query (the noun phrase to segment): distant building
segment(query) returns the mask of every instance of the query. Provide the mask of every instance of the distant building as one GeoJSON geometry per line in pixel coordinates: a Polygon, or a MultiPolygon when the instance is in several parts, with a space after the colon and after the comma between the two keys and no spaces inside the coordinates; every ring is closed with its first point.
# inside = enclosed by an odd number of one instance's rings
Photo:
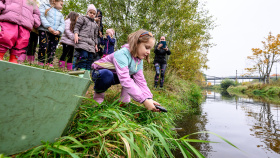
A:
{"type": "Polygon", "coordinates": [[[277,78],[279,75],[280,77],[280,74],[272,74],[273,75],[269,75],[272,77],[276,77],[276,76],[277,75],[277,78]]]}

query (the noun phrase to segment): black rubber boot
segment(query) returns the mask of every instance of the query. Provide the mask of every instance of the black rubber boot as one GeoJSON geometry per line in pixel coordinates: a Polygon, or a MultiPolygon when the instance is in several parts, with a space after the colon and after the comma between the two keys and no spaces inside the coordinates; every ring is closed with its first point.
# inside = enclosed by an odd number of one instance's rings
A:
{"type": "Polygon", "coordinates": [[[157,82],[155,82],[154,87],[155,88],[157,88],[157,82]]]}

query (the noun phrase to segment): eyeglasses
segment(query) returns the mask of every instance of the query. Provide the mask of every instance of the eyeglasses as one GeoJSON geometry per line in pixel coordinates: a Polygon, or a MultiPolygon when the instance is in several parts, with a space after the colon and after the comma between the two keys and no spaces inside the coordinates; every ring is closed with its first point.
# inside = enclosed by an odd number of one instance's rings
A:
{"type": "Polygon", "coordinates": [[[147,32],[142,33],[139,37],[146,36],[144,35],[148,35],[152,37],[153,37],[153,34],[152,33],[147,31],[147,32]]]}

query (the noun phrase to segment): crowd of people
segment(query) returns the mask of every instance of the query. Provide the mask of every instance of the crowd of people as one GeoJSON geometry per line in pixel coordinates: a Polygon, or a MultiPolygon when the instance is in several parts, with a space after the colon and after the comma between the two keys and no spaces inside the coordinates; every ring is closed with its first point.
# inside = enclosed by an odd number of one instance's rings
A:
{"type": "MultiPolygon", "coordinates": [[[[123,104],[129,103],[131,98],[140,103],[143,103],[148,110],[159,111],[154,105],[161,105],[153,100],[153,96],[147,84],[143,74],[143,60],[149,61],[149,55],[155,43],[155,39],[152,33],[145,30],[139,30],[129,35],[127,43],[123,45],[121,49],[116,51],[114,50],[116,39],[114,38],[115,32],[112,28],[106,30],[105,36],[103,35],[102,12],[96,8],[93,4],[89,4],[87,8],[86,15],[80,15],[73,11],[69,13],[66,20],[60,11],[63,7],[63,0],[51,0],[47,3],[39,3],[35,0],[6,0],[0,2],[0,60],[3,60],[5,53],[9,50],[10,55],[9,62],[16,63],[22,63],[26,60],[32,64],[35,59],[35,54],[38,41],[39,41],[38,61],[38,65],[47,65],[53,68],[53,61],[56,50],[58,44],[61,43],[63,47],[63,52],[60,58],[59,67],[71,70],[92,70],[92,79],[95,84],[94,89],[94,100],[101,104],[105,96],[104,92],[113,85],[117,84],[121,84],[122,88],[121,95],[119,102],[123,104]]],[[[154,49],[155,56],[154,63],[156,71],[154,87],[157,87],[160,74],[160,87],[163,87],[164,79],[164,74],[167,66],[166,59],[166,55],[170,55],[171,53],[166,44],[165,38],[163,35],[154,49]]]]}

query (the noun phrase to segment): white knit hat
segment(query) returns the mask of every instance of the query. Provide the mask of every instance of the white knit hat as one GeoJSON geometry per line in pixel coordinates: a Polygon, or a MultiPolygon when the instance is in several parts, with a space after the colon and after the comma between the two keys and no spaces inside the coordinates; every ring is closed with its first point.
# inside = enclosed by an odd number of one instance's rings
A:
{"type": "Polygon", "coordinates": [[[97,9],[96,8],[93,4],[89,4],[87,10],[87,14],[89,10],[95,10],[96,14],[97,13],[97,9]]]}

